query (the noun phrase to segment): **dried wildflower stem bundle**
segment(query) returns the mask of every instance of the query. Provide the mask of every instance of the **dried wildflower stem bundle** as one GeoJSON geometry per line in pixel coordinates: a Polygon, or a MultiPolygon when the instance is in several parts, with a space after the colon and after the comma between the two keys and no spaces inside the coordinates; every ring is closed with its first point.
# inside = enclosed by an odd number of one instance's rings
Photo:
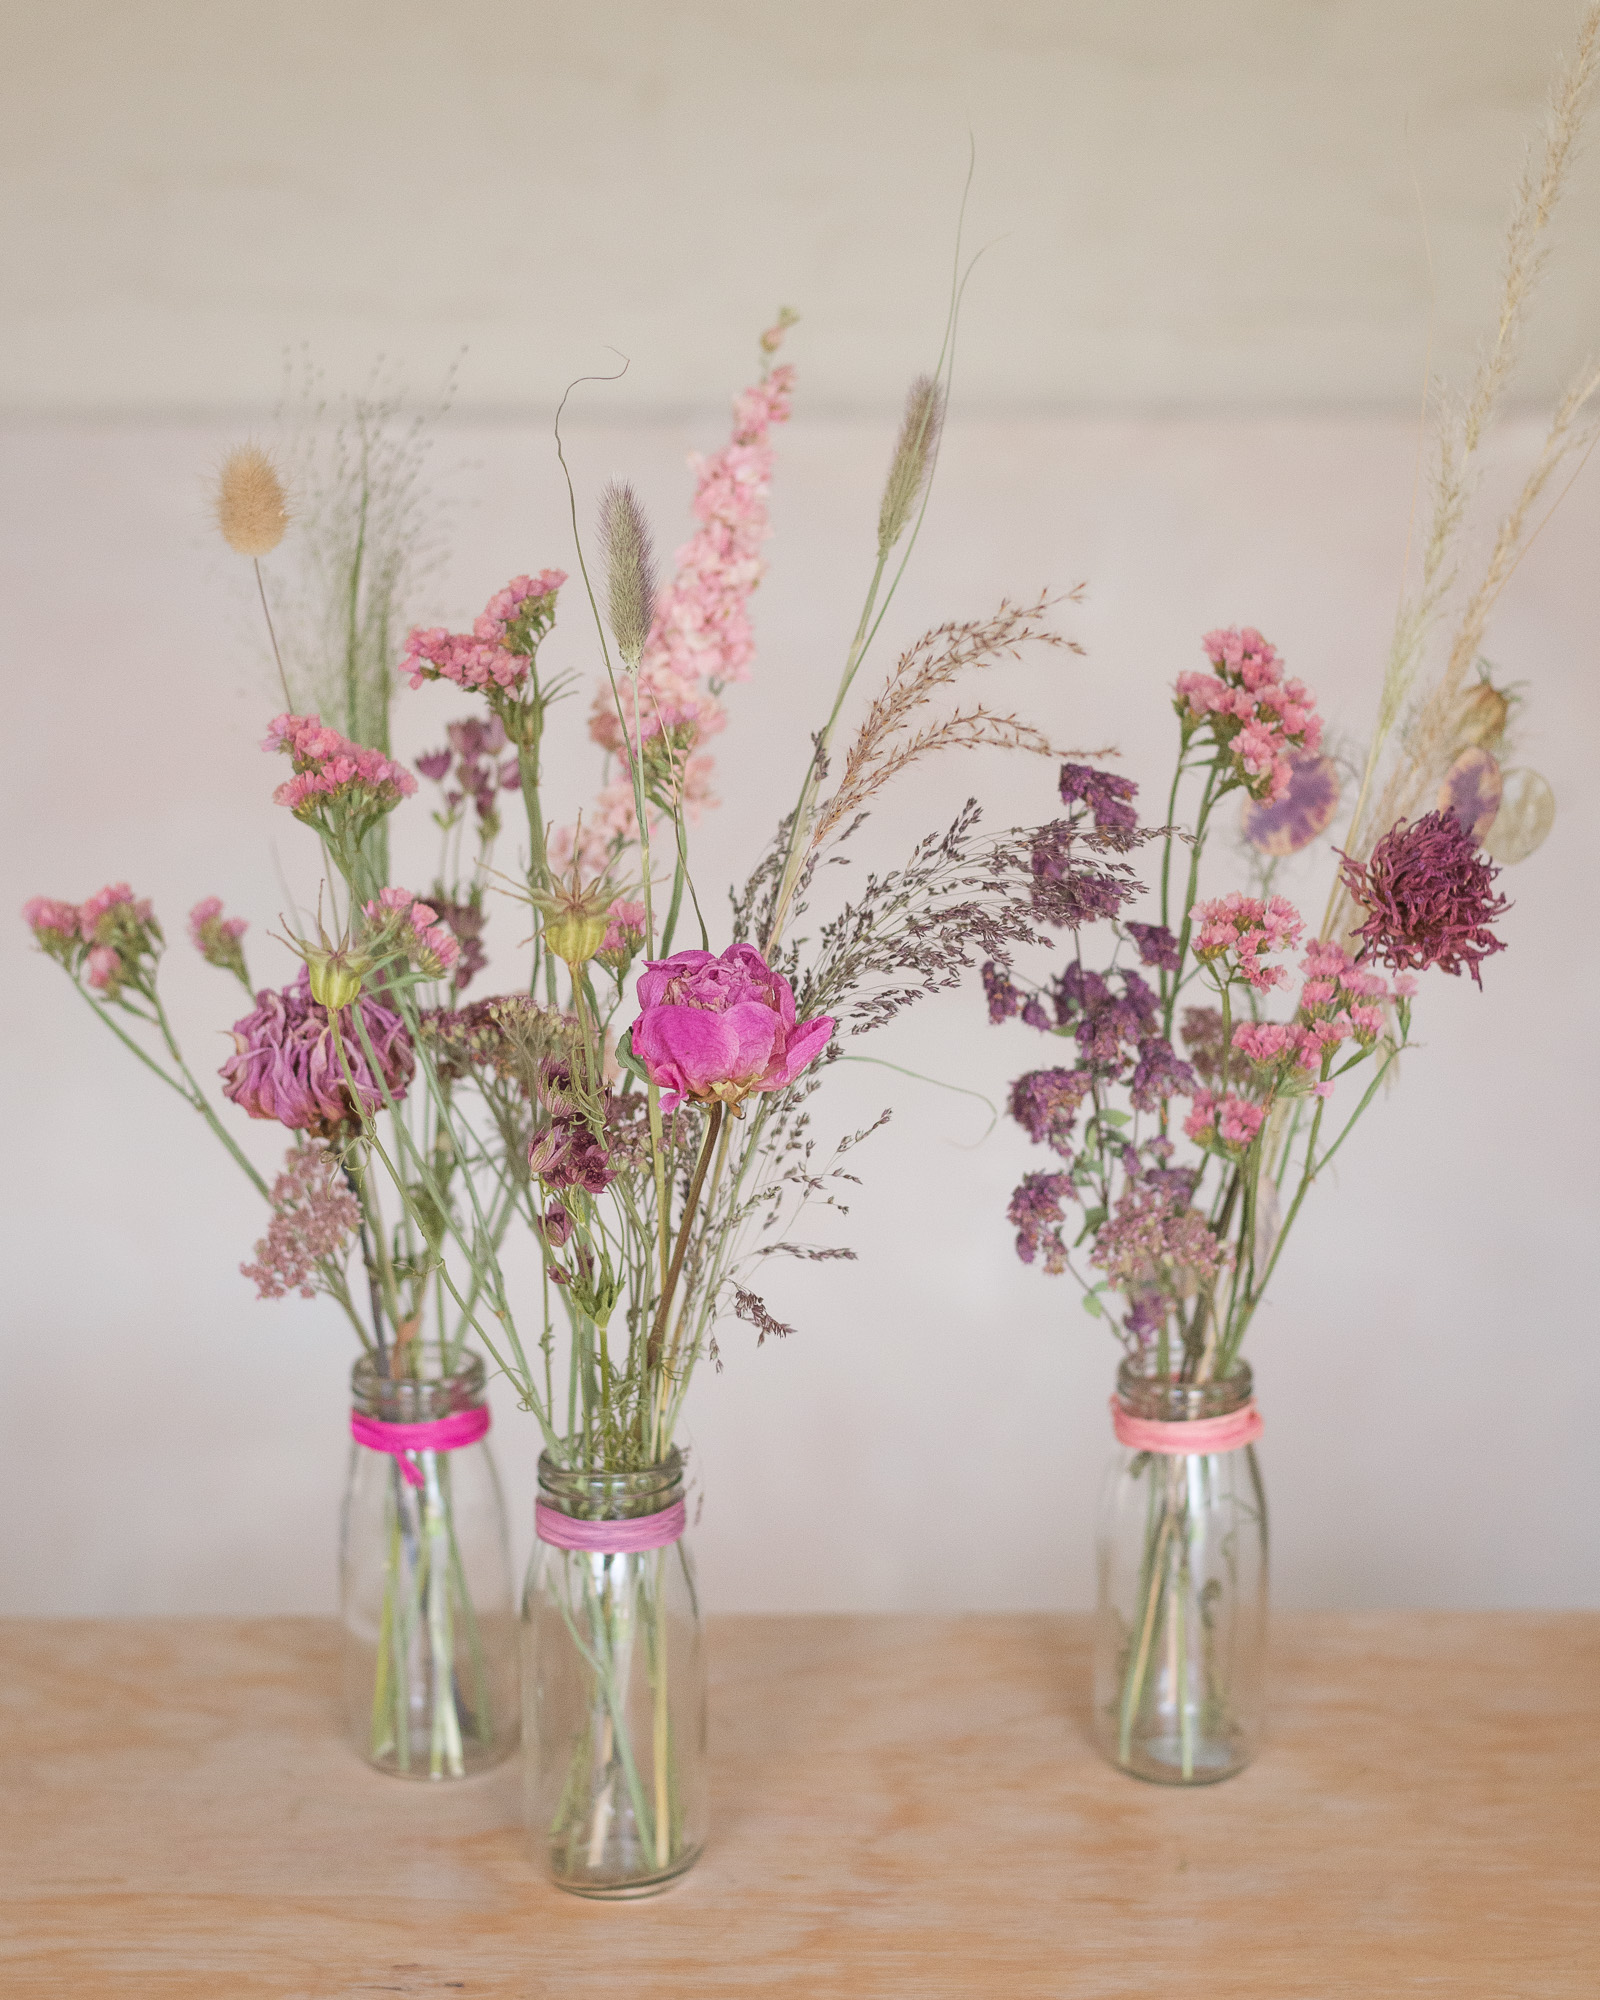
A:
{"type": "MultiPolygon", "coordinates": [[[[388,753],[387,712],[365,700],[367,563],[411,512],[371,507],[375,441],[358,426],[336,515],[351,615],[339,722],[291,710],[271,721],[265,747],[289,765],[275,800],[318,841],[328,878],[315,933],[285,937],[300,966],[287,987],[254,990],[222,1079],[228,1101],[292,1135],[249,1271],[264,1297],[299,1291],[334,1298],[390,1381],[456,1365],[470,1340],[492,1357],[538,1425],[549,1468],[575,1479],[643,1476],[670,1464],[687,1389],[724,1313],[768,1336],[789,1331],[749,1281],[762,1254],[847,1255],[797,1238],[798,1217],[840,1203],[856,1138],[818,1157],[808,1110],[837,1035],[865,1033],[1033,934],[1026,908],[968,806],[898,868],[873,874],[808,944],[782,941],[822,849],[855,835],[888,782],[938,750],[983,744],[1045,752],[1046,739],[1022,717],[959,701],[962,678],[1035,645],[1062,651],[1043,600],[927,634],[892,669],[846,757],[840,788],[818,808],[830,740],[893,588],[889,565],[927,499],[944,402],[936,381],[914,386],[879,513],[873,579],[810,757],[800,801],[734,904],[734,937],[715,951],[690,864],[689,826],[711,800],[709,744],[725,724],[724,696],[754,662],[749,600],[761,573],[774,429],[788,418],[793,371],[776,361],[787,319],[763,337],[761,377],[737,399],[728,444],[697,466],[696,531],[658,587],[648,525],[632,488],[613,483],[600,502],[603,573],[589,595],[602,682],[588,729],[606,760],[600,797],[573,827],[553,825],[543,799],[553,716],[573,677],[545,663],[568,577],[556,568],[512,578],[465,631],[415,627],[385,665],[414,689],[445,683],[469,704],[415,768],[433,789],[438,869],[425,892],[388,880],[383,833],[418,781],[388,753]],[[531,951],[505,992],[468,996],[487,961],[486,930],[509,901],[532,913],[531,951]],[[507,792],[522,794],[516,863],[501,846],[507,792]],[[534,1283],[518,1283],[516,1246],[533,1251],[534,1283]],[[681,949],[675,930],[698,919],[699,948],[681,949]]],[[[572,1616],[584,1623],[595,1723],[553,1808],[552,1845],[575,1867],[623,1842],[646,1873],[680,1865],[691,1817],[671,1707],[667,1615],[659,1566],[622,1609],[574,1555],[572,1616]],[[629,1675],[650,1674],[649,1721],[628,1720],[629,1675]]],[[[167,1034],[155,987],[163,940],[148,907],[118,889],[85,906],[30,905],[38,939],[132,1047],[146,1025],[167,1034]]],[[[194,911],[194,938],[206,959],[245,981],[241,924],[210,897],[194,911]]],[[[453,1658],[434,1677],[435,1740],[449,1757],[461,1733],[453,1658]]],[[[423,1611],[398,1573],[384,1616],[411,1630],[423,1611]]],[[[389,1727],[393,1689],[373,1703],[375,1729],[389,1727]]]]}

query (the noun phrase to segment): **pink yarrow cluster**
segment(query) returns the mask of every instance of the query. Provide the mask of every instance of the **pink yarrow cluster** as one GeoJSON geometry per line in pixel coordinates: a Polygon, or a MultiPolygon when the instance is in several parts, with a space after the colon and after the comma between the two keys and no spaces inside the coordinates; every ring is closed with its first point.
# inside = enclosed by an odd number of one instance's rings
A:
{"type": "Polygon", "coordinates": [[[567,579],[566,572],[548,568],[535,576],[519,575],[491,598],[469,634],[453,634],[442,628],[415,628],[409,633],[399,669],[415,690],[426,680],[445,679],[465,689],[488,694],[519,694],[526,681],[536,643],[553,620],[555,596],[567,579]]]}
{"type": "Polygon", "coordinates": [[[357,803],[379,814],[416,792],[417,781],[411,773],[375,749],[356,744],[322,723],[318,715],[300,716],[285,713],[271,720],[262,748],[290,755],[296,774],[274,791],[274,802],[290,809],[298,818],[308,819],[329,803],[357,803]]]}
{"type": "Polygon", "coordinates": [[[240,1265],[241,1273],[255,1283],[259,1298],[275,1300],[297,1290],[305,1299],[316,1296],[315,1279],[319,1262],[341,1258],[362,1219],[359,1203],[344,1176],[338,1161],[325,1145],[315,1142],[291,1148],[272,1189],[273,1216],[266,1236],[256,1244],[256,1263],[240,1265]]]}
{"type": "Polygon", "coordinates": [[[1298,680],[1284,678],[1282,658],[1255,628],[1228,628],[1207,633],[1201,642],[1214,671],[1179,674],[1174,685],[1175,707],[1187,730],[1210,722],[1217,741],[1235,760],[1238,778],[1257,800],[1277,800],[1289,789],[1294,753],[1314,754],[1320,747],[1323,726],[1310,691],[1298,680]]]}
{"type": "Polygon", "coordinates": [[[373,900],[364,905],[363,912],[374,932],[373,944],[397,947],[428,977],[440,977],[454,966],[462,953],[459,942],[447,925],[440,921],[438,911],[408,890],[388,886],[373,900]]]}
{"type": "Polygon", "coordinates": [[[1219,978],[1241,977],[1258,991],[1266,991],[1288,980],[1288,969],[1263,962],[1272,955],[1292,949],[1302,937],[1305,923],[1293,905],[1278,895],[1265,901],[1233,891],[1224,897],[1195,904],[1193,946],[1197,959],[1217,967],[1219,978]]]}

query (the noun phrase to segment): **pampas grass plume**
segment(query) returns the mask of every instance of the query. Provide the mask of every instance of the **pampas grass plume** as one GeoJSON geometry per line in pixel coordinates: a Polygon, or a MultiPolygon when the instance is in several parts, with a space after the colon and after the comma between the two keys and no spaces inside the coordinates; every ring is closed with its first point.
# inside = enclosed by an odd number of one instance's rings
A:
{"type": "Polygon", "coordinates": [[[908,394],[903,419],[881,503],[878,537],[879,559],[887,554],[903,532],[918,503],[932,468],[944,416],[944,392],[935,378],[923,374],[914,381],[908,394]]]}
{"type": "Polygon", "coordinates": [[[243,556],[258,558],[272,552],[282,540],[290,520],[284,489],[273,462],[265,451],[254,445],[242,445],[230,451],[221,468],[216,495],[216,511],[219,528],[228,545],[243,556]]]}
{"type": "Polygon", "coordinates": [[[656,574],[652,540],[643,510],[631,486],[612,481],[603,492],[600,509],[600,524],[607,569],[608,618],[621,657],[630,671],[637,671],[653,620],[656,591],[656,574]]]}

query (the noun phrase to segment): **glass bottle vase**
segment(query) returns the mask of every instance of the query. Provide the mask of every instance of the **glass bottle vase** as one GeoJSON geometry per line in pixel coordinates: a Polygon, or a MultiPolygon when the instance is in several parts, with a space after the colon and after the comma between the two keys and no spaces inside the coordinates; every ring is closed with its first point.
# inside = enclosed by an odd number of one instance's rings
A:
{"type": "MultiPolygon", "coordinates": [[[[472,1443],[397,1452],[353,1441],[343,1516],[341,1571],[344,1700],[348,1738],[358,1754],[381,1770],[408,1777],[439,1780],[468,1776],[502,1760],[516,1745],[519,1727],[517,1630],[504,1503],[488,1443],[481,1433],[472,1443]]],[[[472,1355],[445,1369],[435,1354],[416,1361],[417,1373],[389,1379],[370,1355],[357,1360],[352,1375],[354,1418],[367,1420],[362,1435],[378,1439],[386,1426],[434,1425],[455,1418],[455,1430],[472,1433],[467,1413],[486,1413],[484,1362],[472,1355]]]]}
{"type": "Polygon", "coordinates": [[[630,1473],[564,1468],[545,1452],[539,1466],[539,1529],[523,1599],[524,1771],[527,1822],[534,1851],[559,1886],[588,1897],[620,1899],[658,1893],[690,1867],[705,1841],[707,1803],[705,1666],[700,1613],[691,1558],[683,1533],[683,1463],[675,1448],[663,1463],[630,1473]]]}
{"type": "Polygon", "coordinates": [[[1214,1783],[1244,1768],[1258,1748],[1263,1720],[1267,1593],[1267,1509],[1254,1443],[1221,1450],[1180,1450],[1183,1425],[1242,1416],[1251,1404],[1251,1374],[1242,1362],[1226,1382],[1187,1383],[1146,1373],[1131,1358],[1119,1369],[1116,1400],[1127,1419],[1166,1427],[1160,1450],[1119,1446],[1104,1487],[1098,1544],[1098,1600],[1094,1668],[1094,1718],[1097,1741],[1110,1762],[1139,1777],[1168,1784],[1214,1783]]]}

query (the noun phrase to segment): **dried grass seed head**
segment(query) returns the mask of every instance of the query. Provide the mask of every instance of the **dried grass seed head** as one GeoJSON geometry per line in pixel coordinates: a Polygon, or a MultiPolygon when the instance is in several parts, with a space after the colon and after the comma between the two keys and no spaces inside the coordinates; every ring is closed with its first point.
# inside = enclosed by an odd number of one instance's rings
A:
{"type": "Polygon", "coordinates": [[[290,519],[284,487],[270,456],[257,445],[247,444],[231,450],[222,464],[216,492],[216,515],[221,534],[232,549],[246,557],[257,558],[271,553],[282,541],[290,519]]]}
{"type": "Polygon", "coordinates": [[[630,484],[610,482],[601,496],[600,525],[607,572],[607,616],[621,657],[630,670],[637,671],[653,621],[657,584],[652,538],[642,508],[630,484]]]}
{"type": "Polygon", "coordinates": [[[880,507],[878,550],[880,558],[886,555],[904,531],[924,491],[936,454],[944,416],[944,391],[936,378],[925,375],[917,377],[908,393],[903,419],[880,507]]]}

